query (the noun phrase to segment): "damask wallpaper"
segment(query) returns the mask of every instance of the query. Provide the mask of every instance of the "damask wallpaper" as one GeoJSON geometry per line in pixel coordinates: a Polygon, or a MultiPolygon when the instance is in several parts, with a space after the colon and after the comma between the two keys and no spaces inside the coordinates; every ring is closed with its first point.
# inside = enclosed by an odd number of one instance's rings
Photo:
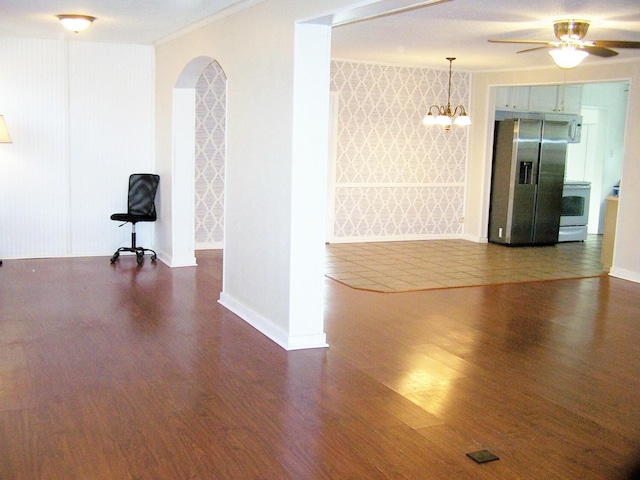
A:
{"type": "Polygon", "coordinates": [[[222,248],[224,229],[224,178],[225,156],[226,102],[226,77],[218,62],[213,62],[203,72],[196,86],[196,137],[195,168],[195,241],[196,249],[215,248],[222,248]]]}
{"type": "MultiPolygon", "coordinates": [[[[467,152],[467,128],[454,127],[448,132],[439,127],[425,127],[421,120],[431,104],[447,104],[448,70],[441,70],[334,61],[331,65],[331,91],[338,95],[336,153],[333,178],[329,181],[333,203],[333,228],[328,240],[336,242],[449,238],[461,235],[465,192],[467,152]]],[[[219,63],[213,62],[203,73],[196,87],[196,153],[195,212],[196,248],[222,248],[224,229],[224,178],[225,142],[226,77],[219,63]]],[[[469,105],[470,74],[453,72],[451,97],[452,105],[469,105]]]]}
{"type": "MultiPolygon", "coordinates": [[[[338,93],[337,126],[335,176],[330,183],[335,201],[332,242],[454,237],[461,234],[464,211],[467,152],[467,128],[457,127],[445,132],[442,127],[427,127],[422,124],[422,119],[431,104],[447,105],[448,70],[440,70],[333,61],[331,71],[331,91],[338,93]]],[[[452,79],[451,104],[469,106],[470,74],[454,72],[452,79]]]]}

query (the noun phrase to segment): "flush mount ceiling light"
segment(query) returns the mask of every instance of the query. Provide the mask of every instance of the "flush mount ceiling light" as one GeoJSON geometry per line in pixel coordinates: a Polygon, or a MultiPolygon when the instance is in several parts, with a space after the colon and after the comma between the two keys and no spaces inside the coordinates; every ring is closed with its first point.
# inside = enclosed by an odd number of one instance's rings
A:
{"type": "Polygon", "coordinates": [[[87,29],[92,23],[96,18],[91,16],[86,15],[66,14],[61,14],[56,16],[66,29],[75,33],[78,33],[87,29]]]}
{"type": "Polygon", "coordinates": [[[459,105],[452,109],[451,102],[451,87],[452,63],[455,57],[446,57],[449,62],[448,102],[446,106],[433,105],[429,107],[427,115],[424,117],[423,122],[426,125],[436,125],[443,126],[446,130],[450,130],[452,124],[459,126],[467,126],[471,124],[471,119],[467,114],[463,105],[459,105]]]}

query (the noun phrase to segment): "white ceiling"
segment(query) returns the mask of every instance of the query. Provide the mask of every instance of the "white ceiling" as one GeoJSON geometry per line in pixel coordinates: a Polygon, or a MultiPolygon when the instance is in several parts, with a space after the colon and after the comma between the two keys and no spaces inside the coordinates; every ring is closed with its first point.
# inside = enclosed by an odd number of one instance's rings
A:
{"type": "MultiPolygon", "coordinates": [[[[495,70],[541,67],[554,65],[546,50],[517,54],[516,52],[536,45],[488,43],[488,39],[555,40],[552,21],[570,18],[591,20],[591,25],[585,40],[615,40],[640,41],[640,0],[446,0],[402,13],[334,28],[332,36],[332,57],[404,65],[449,67],[446,57],[457,57],[453,67],[463,70],[495,70]]],[[[618,49],[619,55],[606,60],[591,55],[583,64],[600,62],[604,65],[615,60],[640,56],[640,49],[618,49]]]]}
{"type": "MultiPolygon", "coordinates": [[[[617,40],[640,41],[640,2],[636,0],[431,0],[431,4],[418,8],[402,10],[407,4],[416,4],[419,0],[384,0],[381,4],[387,9],[400,8],[401,12],[334,27],[331,53],[334,58],[414,66],[449,67],[445,57],[452,56],[457,58],[453,68],[467,71],[541,67],[552,65],[546,50],[518,54],[526,45],[488,43],[488,38],[499,39],[553,40],[553,20],[567,18],[587,19],[592,22],[586,40],[617,40]]],[[[235,10],[264,0],[0,0],[0,36],[12,36],[122,43],[153,44],[179,31],[205,23],[212,16],[230,13],[235,10]],[[87,14],[98,18],[88,31],[77,34],[64,31],[55,16],[61,13],[87,14]]],[[[618,49],[619,55],[608,59],[591,56],[583,63],[600,63],[604,65],[631,57],[640,58],[640,49],[618,49]]],[[[340,12],[339,21],[353,17],[349,12],[340,12]]]]}
{"type": "Polygon", "coordinates": [[[56,0],[0,0],[0,36],[79,40],[114,43],[152,44],[179,30],[193,25],[206,18],[232,9],[236,5],[242,3],[258,3],[254,0],[56,0]],[[94,24],[86,31],[77,34],[65,31],[56,17],[59,14],[81,14],[96,17],[94,24]]]}

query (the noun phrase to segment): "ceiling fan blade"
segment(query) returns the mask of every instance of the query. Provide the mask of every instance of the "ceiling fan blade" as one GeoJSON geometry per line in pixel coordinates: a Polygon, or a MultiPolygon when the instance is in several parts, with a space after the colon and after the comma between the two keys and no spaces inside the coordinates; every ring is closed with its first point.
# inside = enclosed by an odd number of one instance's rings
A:
{"type": "Polygon", "coordinates": [[[618,53],[610,49],[599,46],[586,46],[582,48],[589,53],[596,56],[605,57],[610,57],[618,55],[618,53]]]}
{"type": "Polygon", "coordinates": [[[636,48],[634,49],[640,48],[640,42],[636,41],[626,41],[604,40],[595,40],[593,42],[596,47],[621,48],[636,48]]]}
{"type": "Polygon", "coordinates": [[[547,45],[543,46],[535,47],[523,50],[521,50],[515,53],[524,53],[548,48],[552,46],[549,45],[547,45]]]}
{"type": "Polygon", "coordinates": [[[512,43],[533,44],[549,44],[549,42],[548,41],[526,40],[502,40],[490,39],[487,41],[494,43],[512,43]]]}

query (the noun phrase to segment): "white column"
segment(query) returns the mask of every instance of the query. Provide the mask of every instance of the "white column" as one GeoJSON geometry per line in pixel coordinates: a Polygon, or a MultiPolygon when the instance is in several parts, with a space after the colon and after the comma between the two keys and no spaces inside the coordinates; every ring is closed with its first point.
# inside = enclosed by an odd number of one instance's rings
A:
{"type": "Polygon", "coordinates": [[[173,95],[173,148],[172,193],[171,197],[172,207],[172,240],[171,257],[168,262],[171,267],[194,266],[196,262],[194,251],[195,246],[194,229],[194,185],[195,139],[194,127],[196,114],[195,109],[196,97],[195,88],[175,88],[173,95]]]}
{"type": "Polygon", "coordinates": [[[326,181],[328,150],[330,54],[330,40],[331,28],[325,25],[311,24],[298,24],[295,29],[293,121],[291,212],[290,320],[288,349],[309,348],[326,346],[326,336],[324,332],[323,297],[326,181]]]}

